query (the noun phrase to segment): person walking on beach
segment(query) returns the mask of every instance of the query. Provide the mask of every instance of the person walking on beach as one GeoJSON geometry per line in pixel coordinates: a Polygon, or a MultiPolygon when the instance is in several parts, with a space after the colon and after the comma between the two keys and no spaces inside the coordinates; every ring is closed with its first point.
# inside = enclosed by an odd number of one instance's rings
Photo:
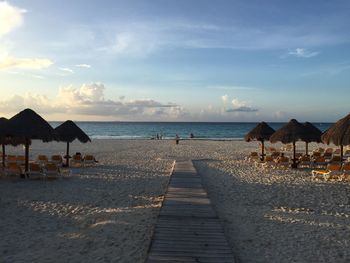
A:
{"type": "Polygon", "coordinates": [[[179,138],[178,134],[176,134],[175,139],[176,144],[179,144],[180,136],[179,138]]]}

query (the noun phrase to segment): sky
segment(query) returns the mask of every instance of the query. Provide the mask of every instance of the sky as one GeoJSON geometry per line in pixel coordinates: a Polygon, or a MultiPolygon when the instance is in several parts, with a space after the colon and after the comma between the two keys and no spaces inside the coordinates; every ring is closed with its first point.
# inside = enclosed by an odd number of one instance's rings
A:
{"type": "Polygon", "coordinates": [[[0,116],[9,117],[26,108],[32,108],[48,120],[115,121],[254,121],[285,122],[294,117],[300,121],[333,122],[349,113],[350,75],[350,1],[308,0],[283,1],[277,0],[226,0],[170,0],[86,1],[22,0],[0,1],[0,116]]]}

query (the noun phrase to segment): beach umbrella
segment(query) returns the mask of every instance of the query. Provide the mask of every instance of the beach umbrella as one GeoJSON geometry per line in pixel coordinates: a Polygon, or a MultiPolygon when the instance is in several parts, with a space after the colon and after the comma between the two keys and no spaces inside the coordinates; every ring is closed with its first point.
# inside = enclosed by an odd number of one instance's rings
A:
{"type": "Polygon", "coordinates": [[[332,143],[336,145],[336,146],[340,146],[341,152],[341,159],[343,159],[343,146],[350,145],[350,114],[347,115],[347,116],[339,120],[323,134],[321,138],[324,143],[328,144],[332,143]]]}
{"type": "Polygon", "coordinates": [[[65,142],[67,143],[66,160],[66,165],[68,168],[69,164],[69,143],[73,142],[76,139],[83,143],[91,142],[91,140],[88,135],[77,126],[73,121],[69,120],[68,120],[57,127],[55,129],[57,136],[57,140],[60,141],[65,142]]]}
{"type": "Polygon", "coordinates": [[[311,142],[315,142],[319,143],[323,141],[321,139],[322,133],[323,132],[309,122],[305,122],[303,125],[305,126],[308,131],[305,135],[303,139],[301,140],[305,141],[306,145],[306,155],[308,155],[308,144],[311,142]]]}
{"type": "Polygon", "coordinates": [[[261,122],[254,128],[245,136],[245,141],[248,142],[253,141],[251,140],[256,140],[261,142],[261,152],[262,150],[261,156],[262,154],[261,160],[264,160],[264,142],[269,140],[271,135],[276,131],[267,124],[268,123],[262,122],[261,122]]]}
{"type": "Polygon", "coordinates": [[[270,142],[274,143],[279,141],[285,144],[293,143],[293,161],[292,168],[296,168],[297,167],[296,158],[296,145],[295,147],[296,142],[300,140],[304,140],[307,136],[308,132],[308,130],[305,126],[294,119],[292,119],[285,125],[279,129],[270,137],[270,142]]]}
{"type": "Polygon", "coordinates": [[[51,141],[55,139],[55,132],[48,122],[47,122],[39,115],[31,109],[25,109],[8,120],[5,126],[4,133],[5,137],[9,140],[14,140],[11,142],[23,142],[25,149],[25,172],[28,172],[29,156],[29,148],[32,139],[42,140],[43,142],[47,142],[51,141]]]}

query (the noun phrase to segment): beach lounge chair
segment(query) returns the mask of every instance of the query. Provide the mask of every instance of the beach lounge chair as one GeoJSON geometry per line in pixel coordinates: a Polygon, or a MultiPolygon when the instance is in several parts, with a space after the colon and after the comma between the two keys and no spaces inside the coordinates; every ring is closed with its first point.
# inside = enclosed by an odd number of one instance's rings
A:
{"type": "Polygon", "coordinates": [[[336,179],[340,179],[341,171],[342,166],[339,164],[328,164],[326,169],[320,170],[312,170],[312,179],[319,179],[327,181],[329,180],[336,179]]]}
{"type": "Polygon", "coordinates": [[[327,148],[325,151],[325,153],[333,153],[333,148],[327,148]]]}
{"type": "Polygon", "coordinates": [[[285,168],[289,168],[290,164],[290,159],[287,157],[280,157],[276,162],[276,166],[279,167],[285,168]]]}
{"type": "Polygon", "coordinates": [[[350,156],[350,150],[346,150],[344,153],[344,158],[349,158],[350,156]]]}
{"type": "Polygon", "coordinates": [[[19,155],[16,157],[16,161],[17,165],[21,166],[25,164],[25,156],[19,155]]]}
{"type": "Polygon", "coordinates": [[[328,164],[323,156],[319,156],[321,157],[317,157],[314,161],[313,164],[312,164],[314,168],[322,168],[326,167],[327,163],[328,164]]]}
{"type": "Polygon", "coordinates": [[[329,152],[325,152],[323,155],[323,157],[327,160],[325,161],[330,161],[332,157],[333,154],[329,152]]]}
{"type": "Polygon", "coordinates": [[[6,159],[6,165],[17,164],[17,157],[14,155],[8,155],[6,159]]]}
{"type": "Polygon", "coordinates": [[[84,166],[87,165],[95,164],[96,162],[95,157],[92,155],[85,155],[83,159],[83,162],[84,166]]]}
{"type": "Polygon", "coordinates": [[[350,162],[346,163],[344,163],[342,167],[342,173],[343,171],[342,180],[343,181],[349,182],[350,180],[350,162]]]}
{"type": "Polygon", "coordinates": [[[35,163],[29,163],[29,171],[27,173],[27,177],[30,179],[37,179],[44,178],[44,174],[42,169],[40,165],[41,164],[35,163]]]}
{"type": "Polygon", "coordinates": [[[22,172],[22,170],[20,166],[19,166],[15,163],[8,163],[10,164],[6,164],[8,165],[6,166],[4,171],[6,176],[21,176],[22,172]]]}
{"type": "Polygon", "coordinates": [[[262,162],[261,163],[261,164],[263,168],[267,168],[276,167],[276,163],[273,158],[272,156],[266,156],[264,161],[262,162]]]}
{"type": "Polygon", "coordinates": [[[250,162],[254,161],[258,161],[259,157],[258,152],[252,152],[249,154],[250,155],[246,157],[245,160],[250,162]]]}
{"type": "Polygon", "coordinates": [[[341,154],[341,150],[340,149],[336,149],[333,153],[333,156],[336,155],[340,156],[341,154]]]}
{"type": "Polygon", "coordinates": [[[56,178],[61,177],[61,173],[59,168],[56,164],[52,163],[46,163],[44,167],[44,171],[45,177],[50,179],[51,178],[56,178]]]}
{"type": "Polygon", "coordinates": [[[51,158],[51,163],[53,163],[59,166],[62,166],[63,162],[63,159],[61,155],[52,155],[51,158]]]}
{"type": "Polygon", "coordinates": [[[341,163],[342,161],[340,156],[336,155],[332,157],[329,162],[332,163],[341,163]]]}
{"type": "Polygon", "coordinates": [[[83,164],[82,156],[79,154],[75,154],[75,156],[74,154],[71,160],[70,163],[72,166],[82,166],[83,164]]]}
{"type": "Polygon", "coordinates": [[[310,156],[306,155],[303,155],[303,156],[299,158],[299,167],[301,168],[310,167],[311,165],[311,160],[310,156]]]}
{"type": "Polygon", "coordinates": [[[44,165],[48,163],[48,157],[45,155],[38,155],[37,158],[37,163],[41,164],[39,165],[44,165]]]}

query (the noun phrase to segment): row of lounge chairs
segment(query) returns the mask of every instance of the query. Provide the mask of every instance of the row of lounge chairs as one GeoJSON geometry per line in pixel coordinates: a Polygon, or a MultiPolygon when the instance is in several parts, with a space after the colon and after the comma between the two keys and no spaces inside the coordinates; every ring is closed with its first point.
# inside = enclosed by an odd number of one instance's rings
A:
{"type": "MultiPolygon", "coordinates": [[[[31,161],[29,164],[29,169],[27,173],[24,173],[25,157],[21,155],[7,155],[5,162],[5,167],[3,171],[6,176],[17,176],[24,175],[29,178],[55,178],[62,177],[61,168],[64,163],[64,161],[61,155],[53,155],[49,158],[45,155],[38,155],[35,161],[31,161]]],[[[70,165],[76,167],[80,167],[95,164],[97,161],[93,155],[86,155],[83,157],[79,154],[74,154],[70,161],[70,165]]]]}
{"type": "MultiPolygon", "coordinates": [[[[77,154],[73,155],[70,161],[70,165],[75,165],[79,166],[80,165],[82,166],[96,163],[95,157],[92,155],[85,155],[83,158],[80,154],[77,154]]],[[[44,165],[48,163],[52,163],[58,165],[58,166],[62,166],[64,162],[62,156],[60,155],[53,155],[49,158],[48,156],[44,155],[38,155],[35,161],[37,163],[41,165],[44,165]]],[[[15,164],[20,165],[24,165],[25,163],[25,157],[22,155],[7,155],[5,161],[6,165],[15,164]]]]}
{"type": "Polygon", "coordinates": [[[332,180],[339,181],[350,181],[350,164],[349,162],[341,164],[339,163],[331,163],[327,165],[326,169],[318,170],[312,170],[312,178],[313,180],[317,180],[332,181],[332,180]]]}

